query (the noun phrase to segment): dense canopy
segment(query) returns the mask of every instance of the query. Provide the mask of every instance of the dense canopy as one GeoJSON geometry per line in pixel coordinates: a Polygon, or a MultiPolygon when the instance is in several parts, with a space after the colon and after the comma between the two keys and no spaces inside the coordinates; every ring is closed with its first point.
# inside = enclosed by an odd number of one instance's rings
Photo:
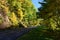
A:
{"type": "Polygon", "coordinates": [[[60,0],[44,0],[44,2],[39,2],[42,6],[42,7],[38,9],[40,11],[39,16],[40,18],[44,19],[44,23],[41,24],[44,24],[45,26],[49,26],[47,27],[54,29],[52,30],[57,29],[57,30],[60,29],[60,0]]]}
{"type": "Polygon", "coordinates": [[[24,26],[24,27],[28,27],[32,26],[30,27],[39,25],[39,22],[37,22],[36,11],[36,9],[32,3],[32,0],[0,0],[0,6],[1,4],[0,9],[0,25],[1,23],[0,28],[2,26],[4,27],[9,25],[10,27],[10,25],[17,26],[20,24],[24,26]],[[4,26],[2,25],[6,25],[4,26]],[[7,24],[5,24],[5,23],[6,23],[7,24]]]}

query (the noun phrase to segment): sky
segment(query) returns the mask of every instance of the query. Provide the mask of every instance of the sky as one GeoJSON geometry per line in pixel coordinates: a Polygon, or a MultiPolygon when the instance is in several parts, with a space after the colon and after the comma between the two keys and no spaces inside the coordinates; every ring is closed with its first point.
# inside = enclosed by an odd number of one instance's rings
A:
{"type": "Polygon", "coordinates": [[[37,2],[42,2],[44,0],[32,0],[33,3],[36,8],[42,7],[40,6],[42,5],[37,2]]]}

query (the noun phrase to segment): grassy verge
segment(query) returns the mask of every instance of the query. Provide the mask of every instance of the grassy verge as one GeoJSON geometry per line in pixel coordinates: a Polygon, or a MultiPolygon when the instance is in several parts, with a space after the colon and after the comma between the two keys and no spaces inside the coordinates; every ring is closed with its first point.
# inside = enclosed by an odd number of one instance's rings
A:
{"type": "Polygon", "coordinates": [[[47,28],[42,26],[40,27],[35,28],[37,29],[32,29],[31,31],[24,35],[20,38],[16,39],[19,40],[55,40],[57,36],[56,37],[56,32],[55,32],[51,30],[45,29],[47,28]]]}

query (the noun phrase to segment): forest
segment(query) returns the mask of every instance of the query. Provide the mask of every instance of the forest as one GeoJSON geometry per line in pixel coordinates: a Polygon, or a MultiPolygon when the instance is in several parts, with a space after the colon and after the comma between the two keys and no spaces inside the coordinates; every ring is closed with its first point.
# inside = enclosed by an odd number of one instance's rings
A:
{"type": "Polygon", "coordinates": [[[43,2],[39,2],[37,3],[42,4],[40,5],[42,6],[37,9],[32,2],[32,0],[0,0],[0,30],[7,30],[5,31],[12,29],[16,29],[16,27],[18,31],[20,28],[28,28],[26,29],[31,28],[29,29],[34,28],[26,34],[25,34],[21,37],[16,40],[60,40],[60,35],[59,37],[60,33],[60,13],[59,15],[60,11],[59,12],[60,8],[60,0],[43,0],[43,2]]]}

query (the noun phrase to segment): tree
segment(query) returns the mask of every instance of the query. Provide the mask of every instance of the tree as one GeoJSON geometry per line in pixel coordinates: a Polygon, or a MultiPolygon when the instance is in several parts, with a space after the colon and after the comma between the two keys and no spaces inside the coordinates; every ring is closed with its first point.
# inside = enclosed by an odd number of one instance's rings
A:
{"type": "Polygon", "coordinates": [[[41,23],[49,27],[50,28],[54,29],[52,30],[58,29],[56,30],[60,29],[60,11],[59,13],[60,9],[60,2],[59,4],[60,0],[44,0],[43,2],[39,2],[42,6],[43,7],[37,9],[40,11],[40,18],[44,19],[44,23],[41,23]]]}
{"type": "MultiPolygon", "coordinates": [[[[13,26],[18,26],[20,24],[23,25],[25,27],[35,26],[36,25],[36,26],[39,24],[39,22],[37,23],[36,10],[33,4],[32,4],[32,0],[0,0],[0,4],[1,6],[0,7],[4,9],[1,9],[3,11],[4,10],[4,14],[2,14],[3,15],[5,14],[6,16],[5,18],[7,17],[9,17],[7,18],[10,21],[8,23],[10,23],[11,25],[13,25],[13,26]],[[6,14],[5,13],[6,13],[6,14]]],[[[4,18],[4,15],[3,18],[4,18]]],[[[8,25],[8,24],[7,24],[8,25]]]]}

